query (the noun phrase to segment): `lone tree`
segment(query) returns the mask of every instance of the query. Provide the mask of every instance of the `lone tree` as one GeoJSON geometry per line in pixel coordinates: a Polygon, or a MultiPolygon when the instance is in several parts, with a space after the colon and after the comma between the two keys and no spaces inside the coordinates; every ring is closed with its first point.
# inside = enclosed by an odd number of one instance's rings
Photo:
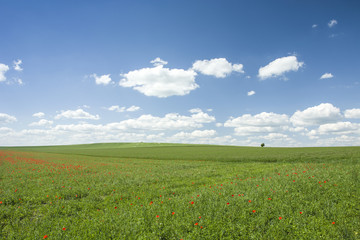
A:
{"type": "Polygon", "coordinates": [[[262,142],[261,147],[264,147],[266,145],[263,143],[262,142]]]}

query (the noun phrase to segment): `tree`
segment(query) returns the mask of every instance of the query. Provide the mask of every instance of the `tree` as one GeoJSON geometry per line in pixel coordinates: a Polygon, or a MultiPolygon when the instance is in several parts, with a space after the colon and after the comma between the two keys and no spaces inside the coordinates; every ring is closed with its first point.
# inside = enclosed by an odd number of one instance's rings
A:
{"type": "Polygon", "coordinates": [[[263,143],[262,142],[261,147],[264,147],[265,145],[265,143],[263,143]]]}

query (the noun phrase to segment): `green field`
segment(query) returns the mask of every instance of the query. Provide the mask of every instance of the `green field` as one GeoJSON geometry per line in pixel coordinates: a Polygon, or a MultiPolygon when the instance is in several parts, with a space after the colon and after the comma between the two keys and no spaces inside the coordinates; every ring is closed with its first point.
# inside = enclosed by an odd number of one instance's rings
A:
{"type": "Polygon", "coordinates": [[[306,148],[272,148],[144,143],[111,143],[63,146],[0,148],[0,238],[5,239],[207,239],[360,239],[360,147],[306,148]]]}

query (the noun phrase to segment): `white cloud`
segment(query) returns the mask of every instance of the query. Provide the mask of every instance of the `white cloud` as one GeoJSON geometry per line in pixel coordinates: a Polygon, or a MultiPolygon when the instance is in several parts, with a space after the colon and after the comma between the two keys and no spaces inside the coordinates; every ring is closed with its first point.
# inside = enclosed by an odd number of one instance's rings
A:
{"type": "Polygon", "coordinates": [[[324,74],[319,78],[322,79],[327,79],[335,77],[330,73],[326,73],[324,74]]]}
{"type": "Polygon", "coordinates": [[[174,135],[173,137],[176,138],[207,138],[212,137],[217,134],[215,130],[196,130],[190,133],[186,132],[180,132],[174,135]]]}
{"type": "Polygon", "coordinates": [[[224,123],[224,127],[235,127],[235,134],[240,136],[244,136],[249,135],[256,133],[263,133],[280,132],[289,129],[289,117],[285,114],[280,114],[263,112],[253,116],[249,114],[245,114],[240,117],[236,118],[232,118],[228,120],[224,123]]]}
{"type": "Polygon", "coordinates": [[[53,124],[53,121],[44,119],[42,119],[37,122],[33,122],[28,125],[31,126],[39,126],[37,127],[45,126],[49,126],[53,124]]]}
{"type": "Polygon", "coordinates": [[[42,118],[46,115],[42,112],[37,112],[39,113],[35,113],[31,116],[35,117],[42,118]]]}
{"type": "Polygon", "coordinates": [[[139,106],[134,106],[134,105],[128,108],[124,107],[121,107],[117,105],[113,105],[115,106],[112,106],[108,108],[105,108],[110,111],[123,112],[132,112],[137,111],[141,109],[139,106]]]}
{"type": "Polygon", "coordinates": [[[339,134],[339,135],[356,133],[359,134],[360,132],[360,124],[356,123],[346,122],[339,122],[335,123],[331,123],[320,125],[317,131],[317,133],[322,134],[339,134]]]}
{"type": "Polygon", "coordinates": [[[126,109],[126,111],[131,112],[137,111],[141,109],[139,106],[134,106],[134,105],[126,109]]]}
{"type": "Polygon", "coordinates": [[[163,60],[158,57],[157,58],[151,61],[150,63],[152,63],[155,67],[158,66],[162,66],[168,64],[168,62],[163,60]]]}
{"type": "Polygon", "coordinates": [[[111,83],[111,81],[110,74],[105,75],[97,76],[97,74],[93,73],[95,74],[93,74],[90,76],[94,78],[97,85],[107,85],[111,83]]]}
{"type": "Polygon", "coordinates": [[[199,113],[203,111],[199,108],[193,108],[195,109],[190,109],[189,112],[192,113],[199,113]]]}
{"type": "Polygon", "coordinates": [[[85,119],[98,120],[100,119],[99,115],[91,115],[90,113],[86,112],[82,109],[78,109],[76,110],[71,110],[63,111],[59,114],[55,116],[55,119],[59,119],[63,118],[70,119],[85,119]]]}
{"type": "Polygon", "coordinates": [[[345,118],[360,118],[360,109],[355,109],[356,108],[352,109],[349,109],[345,110],[344,114],[345,118]]]}
{"type": "Polygon", "coordinates": [[[304,62],[300,62],[298,61],[296,56],[286,56],[288,57],[284,57],[276,59],[265,66],[260,68],[258,72],[258,77],[262,80],[264,80],[268,78],[275,77],[283,76],[286,72],[293,71],[297,72],[299,68],[303,66],[304,62]]]}
{"type": "MultiPolygon", "coordinates": [[[[131,87],[147,96],[153,96],[161,98],[164,98],[177,95],[177,96],[181,96],[189,94],[193,90],[199,87],[195,82],[196,72],[191,69],[187,70],[181,69],[175,69],[163,68],[163,65],[158,64],[158,65],[152,68],[144,68],[137,70],[131,71],[125,74],[122,74],[123,78],[119,83],[120,86],[125,87],[131,87]]],[[[158,63],[159,61],[154,62],[158,63]]]]}
{"type": "Polygon", "coordinates": [[[13,62],[14,66],[13,64],[14,70],[18,71],[22,71],[23,69],[20,65],[22,64],[22,60],[19,59],[14,61],[13,62]]]}
{"type": "Polygon", "coordinates": [[[0,123],[11,123],[17,121],[16,117],[3,113],[0,113],[0,123]]]}
{"type": "Polygon", "coordinates": [[[256,92],[252,90],[253,91],[250,91],[246,94],[249,96],[251,96],[255,94],[256,92]]]}
{"type": "Polygon", "coordinates": [[[9,66],[4,64],[0,63],[0,82],[4,81],[6,80],[5,73],[9,70],[9,66]]]}
{"type": "Polygon", "coordinates": [[[206,113],[201,112],[199,113],[193,114],[190,116],[184,116],[177,113],[171,113],[167,114],[163,117],[159,117],[153,116],[149,114],[147,115],[143,115],[138,118],[125,120],[117,123],[112,123],[107,125],[107,127],[120,130],[130,130],[134,129],[143,130],[156,131],[167,130],[188,129],[199,128],[203,127],[203,124],[213,122],[214,122],[216,117],[210,116],[206,113]]]}
{"type": "Polygon", "coordinates": [[[333,27],[338,23],[337,20],[333,19],[331,20],[330,20],[328,24],[329,28],[332,28],[333,27]]]}
{"type": "Polygon", "coordinates": [[[214,58],[216,59],[206,60],[197,60],[193,65],[193,69],[205,75],[215,76],[217,78],[223,78],[225,77],[234,71],[237,72],[244,73],[242,64],[232,64],[225,59],[227,58],[214,58]]]}
{"type": "Polygon", "coordinates": [[[333,106],[332,104],[328,103],[322,103],[320,105],[308,108],[303,111],[296,111],[292,116],[290,120],[295,126],[306,126],[319,125],[327,123],[337,122],[338,120],[342,118],[342,116],[340,112],[340,109],[333,106]]]}
{"type": "Polygon", "coordinates": [[[313,24],[312,27],[312,28],[316,28],[318,25],[317,24],[313,24]]]}

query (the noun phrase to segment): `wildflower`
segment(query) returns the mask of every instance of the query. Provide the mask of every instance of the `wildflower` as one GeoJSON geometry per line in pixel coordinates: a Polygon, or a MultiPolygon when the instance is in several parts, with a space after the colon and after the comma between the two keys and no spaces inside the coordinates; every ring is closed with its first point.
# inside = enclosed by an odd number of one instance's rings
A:
{"type": "Polygon", "coordinates": [[[279,217],[279,220],[283,219],[281,218],[283,217],[279,217]]]}
{"type": "Polygon", "coordinates": [[[299,213],[301,214],[304,213],[300,211],[299,213]]]}
{"type": "Polygon", "coordinates": [[[191,203],[192,204],[194,204],[193,200],[191,203]]]}
{"type": "Polygon", "coordinates": [[[115,209],[117,209],[117,206],[115,206],[115,209]]]}
{"type": "Polygon", "coordinates": [[[44,235],[43,239],[49,238],[48,237],[48,235],[44,235]]]}
{"type": "Polygon", "coordinates": [[[65,227],[61,229],[64,231],[67,229],[65,227]]]}
{"type": "Polygon", "coordinates": [[[247,201],[250,203],[251,203],[251,200],[247,201]]]}
{"type": "Polygon", "coordinates": [[[229,205],[229,202],[226,204],[229,205]]]}
{"type": "Polygon", "coordinates": [[[335,224],[335,222],[332,222],[332,224],[335,224]]]}
{"type": "Polygon", "coordinates": [[[257,210],[252,210],[253,213],[257,212],[255,211],[257,210]]]}
{"type": "Polygon", "coordinates": [[[195,223],[196,227],[198,224],[199,223],[195,223]]]}
{"type": "Polygon", "coordinates": [[[156,215],[156,218],[159,218],[159,215],[156,215]]]}
{"type": "Polygon", "coordinates": [[[172,212],[172,215],[176,214],[174,213],[176,212],[172,212]]]}

